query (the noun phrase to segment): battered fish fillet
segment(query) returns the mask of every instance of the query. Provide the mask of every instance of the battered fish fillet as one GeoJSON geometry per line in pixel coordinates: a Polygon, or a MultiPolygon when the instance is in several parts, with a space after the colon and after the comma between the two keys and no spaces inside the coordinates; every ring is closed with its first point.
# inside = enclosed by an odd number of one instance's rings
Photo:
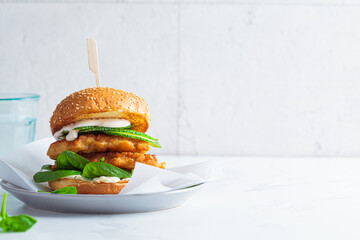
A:
{"type": "Polygon", "coordinates": [[[102,134],[94,135],[96,134],[87,134],[83,135],[80,135],[76,140],[72,141],[63,140],[52,143],[49,148],[47,154],[50,158],[56,160],[59,154],[67,150],[72,151],[79,154],[84,154],[98,152],[132,152],[145,153],[150,150],[149,144],[147,142],[135,139],[113,136],[102,134]]]}
{"type": "Polygon", "coordinates": [[[107,152],[103,153],[99,153],[81,154],[84,158],[88,159],[91,162],[99,162],[101,158],[105,158],[105,162],[113,165],[120,168],[125,169],[132,170],[135,166],[135,162],[139,162],[145,164],[151,165],[152,166],[161,168],[165,168],[166,164],[165,162],[161,163],[159,163],[155,155],[145,154],[139,153],[125,152],[119,153],[121,152],[107,152]]]}

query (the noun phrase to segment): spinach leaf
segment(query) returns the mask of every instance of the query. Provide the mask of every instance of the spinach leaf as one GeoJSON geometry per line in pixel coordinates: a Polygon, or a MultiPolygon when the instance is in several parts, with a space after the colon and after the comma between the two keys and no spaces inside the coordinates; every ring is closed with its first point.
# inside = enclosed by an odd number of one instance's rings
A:
{"type": "Polygon", "coordinates": [[[52,165],[50,164],[45,164],[47,165],[43,165],[41,169],[41,171],[44,170],[53,170],[51,169],[52,165]]]}
{"type": "Polygon", "coordinates": [[[2,220],[0,222],[0,226],[3,230],[5,232],[24,232],[31,228],[37,221],[36,219],[28,215],[23,215],[13,216],[9,217],[6,212],[5,208],[6,208],[7,193],[4,193],[2,206],[1,213],[2,220]]]}
{"type": "Polygon", "coordinates": [[[102,176],[108,176],[117,177],[121,179],[131,177],[131,173],[107,163],[101,162],[91,162],[86,165],[83,171],[82,177],[86,178],[91,179],[102,176]]]}
{"type": "Polygon", "coordinates": [[[6,219],[1,222],[1,226],[0,227],[6,232],[24,232],[31,228],[37,221],[32,217],[28,215],[20,215],[16,216],[8,217],[6,219]]]}
{"type": "Polygon", "coordinates": [[[77,194],[77,190],[76,187],[70,186],[62,188],[61,189],[55,190],[51,192],[42,191],[38,190],[38,192],[48,193],[57,194],[77,194]]]}
{"type": "Polygon", "coordinates": [[[88,161],[88,160],[81,156],[71,151],[63,151],[58,157],[56,161],[56,169],[59,170],[80,170],[84,169],[85,165],[91,162],[88,161]]]}
{"type": "Polygon", "coordinates": [[[73,175],[81,175],[81,172],[76,170],[58,170],[54,171],[41,171],[36,173],[33,177],[33,178],[36,183],[52,181],[68,176],[73,175]]]}

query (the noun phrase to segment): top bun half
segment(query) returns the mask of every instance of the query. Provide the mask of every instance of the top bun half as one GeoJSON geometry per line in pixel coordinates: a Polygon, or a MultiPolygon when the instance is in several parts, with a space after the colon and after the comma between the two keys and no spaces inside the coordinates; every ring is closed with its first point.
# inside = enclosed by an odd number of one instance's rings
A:
{"type": "Polygon", "coordinates": [[[145,100],[131,93],[121,90],[110,88],[96,87],[98,88],[89,88],[73,93],[61,101],[57,106],[50,120],[50,126],[53,134],[58,131],[64,126],[81,120],[92,119],[116,118],[117,119],[127,119],[135,127],[131,128],[140,132],[146,132],[150,125],[151,119],[150,110],[148,105],[145,100]]]}

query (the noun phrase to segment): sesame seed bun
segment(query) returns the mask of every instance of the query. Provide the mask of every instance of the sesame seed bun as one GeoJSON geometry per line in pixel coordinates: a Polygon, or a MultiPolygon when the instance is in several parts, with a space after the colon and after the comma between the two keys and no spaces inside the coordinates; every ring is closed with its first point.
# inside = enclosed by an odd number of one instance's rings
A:
{"type": "Polygon", "coordinates": [[[125,186],[128,182],[130,180],[122,180],[116,183],[106,183],[100,182],[100,183],[89,181],[70,179],[62,178],[64,179],[60,179],[53,181],[48,182],[50,187],[54,190],[57,190],[66,187],[71,186],[76,187],[78,194],[118,194],[125,186]]]}
{"type": "Polygon", "coordinates": [[[92,119],[114,118],[121,119],[127,119],[134,126],[133,129],[140,132],[146,132],[150,125],[151,119],[149,107],[145,100],[132,93],[129,93],[125,91],[116,89],[99,87],[100,88],[89,88],[73,93],[61,101],[57,106],[51,118],[50,123],[51,130],[53,134],[64,126],[81,120],[92,119]]]}

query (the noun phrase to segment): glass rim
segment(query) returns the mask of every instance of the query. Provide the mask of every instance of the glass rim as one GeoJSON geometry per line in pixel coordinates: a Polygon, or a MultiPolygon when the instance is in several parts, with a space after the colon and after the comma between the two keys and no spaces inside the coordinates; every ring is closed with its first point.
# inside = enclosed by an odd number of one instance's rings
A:
{"type": "Polygon", "coordinates": [[[36,100],[40,98],[40,95],[32,93],[24,93],[18,92],[20,93],[0,93],[0,102],[3,101],[8,101],[21,100],[32,99],[36,99],[36,100]]]}

